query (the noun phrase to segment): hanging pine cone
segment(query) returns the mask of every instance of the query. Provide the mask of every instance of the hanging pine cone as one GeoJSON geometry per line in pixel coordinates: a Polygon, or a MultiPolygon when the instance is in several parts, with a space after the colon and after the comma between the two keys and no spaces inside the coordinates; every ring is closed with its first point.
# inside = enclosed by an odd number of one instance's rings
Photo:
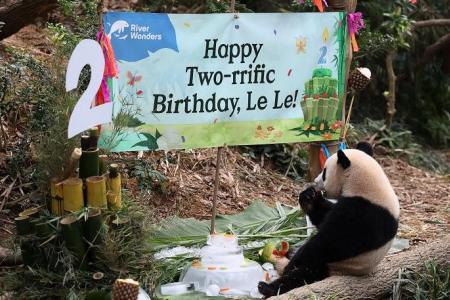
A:
{"type": "Polygon", "coordinates": [[[371,78],[371,71],[367,68],[357,68],[351,72],[349,79],[349,87],[356,91],[360,92],[360,91],[364,90],[369,83],[371,78]]]}
{"type": "Polygon", "coordinates": [[[139,282],[135,281],[131,279],[118,279],[114,282],[113,286],[112,297],[113,300],[137,300],[139,293],[139,282]]]}

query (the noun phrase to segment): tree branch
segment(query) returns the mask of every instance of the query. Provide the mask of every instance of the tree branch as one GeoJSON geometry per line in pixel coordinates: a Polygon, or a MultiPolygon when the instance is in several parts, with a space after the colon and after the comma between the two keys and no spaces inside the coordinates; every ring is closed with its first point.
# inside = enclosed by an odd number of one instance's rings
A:
{"type": "Polygon", "coordinates": [[[412,25],[413,29],[417,29],[426,27],[437,26],[450,26],[450,19],[431,19],[429,20],[417,21],[412,25]]]}
{"type": "Polygon", "coordinates": [[[373,274],[365,276],[333,276],[321,281],[296,289],[277,297],[269,298],[275,300],[314,299],[324,299],[333,296],[338,299],[376,299],[388,295],[392,289],[395,280],[398,278],[399,270],[406,267],[417,271],[421,269],[426,261],[433,260],[440,264],[447,264],[450,259],[450,235],[447,235],[431,243],[429,243],[406,251],[401,253],[388,256],[382,261],[373,274]]]}
{"type": "Polygon", "coordinates": [[[422,67],[430,62],[433,58],[436,55],[442,50],[446,49],[446,48],[450,47],[450,33],[444,35],[433,44],[429,46],[425,49],[424,53],[417,63],[415,67],[416,70],[422,67]]]}

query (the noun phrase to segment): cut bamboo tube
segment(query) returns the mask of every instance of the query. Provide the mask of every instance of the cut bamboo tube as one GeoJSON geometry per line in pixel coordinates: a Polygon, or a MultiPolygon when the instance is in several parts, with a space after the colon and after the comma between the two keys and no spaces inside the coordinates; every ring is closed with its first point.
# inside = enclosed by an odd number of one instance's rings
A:
{"type": "Polygon", "coordinates": [[[97,208],[89,209],[88,218],[85,223],[83,230],[85,240],[88,242],[88,254],[91,258],[95,258],[96,246],[101,244],[102,239],[101,232],[103,221],[102,215],[101,214],[101,210],[97,208]]]}
{"type": "Polygon", "coordinates": [[[63,182],[63,197],[64,211],[71,212],[77,211],[84,207],[83,192],[83,184],[81,179],[77,178],[69,178],[63,182]]]}
{"type": "Polygon", "coordinates": [[[40,260],[42,260],[41,252],[39,246],[39,239],[33,236],[29,236],[25,237],[22,237],[20,241],[20,245],[22,257],[23,261],[26,266],[28,266],[32,267],[39,263],[40,260]]]}
{"type": "Polygon", "coordinates": [[[66,248],[71,252],[72,252],[76,259],[75,263],[80,269],[84,269],[86,266],[86,257],[85,259],[86,250],[83,242],[81,226],[80,222],[76,218],[76,217],[71,215],[62,219],[60,223],[62,231],[62,235],[65,242],[66,248]]]}
{"type": "Polygon", "coordinates": [[[97,148],[98,146],[98,141],[100,132],[99,131],[97,127],[94,127],[89,130],[89,150],[92,150],[97,148]]]}
{"type": "Polygon", "coordinates": [[[89,135],[85,134],[84,134],[82,135],[81,135],[80,139],[80,143],[82,151],[86,151],[89,150],[89,145],[90,139],[89,135]]]}
{"type": "Polygon", "coordinates": [[[117,210],[121,207],[118,207],[117,202],[117,196],[113,191],[109,190],[107,193],[107,197],[108,209],[111,210],[117,210]]]}
{"type": "Polygon", "coordinates": [[[31,233],[32,231],[32,227],[30,223],[30,219],[29,216],[20,216],[15,218],[16,232],[17,230],[18,235],[26,235],[31,233]]]}
{"type": "Polygon", "coordinates": [[[50,226],[46,219],[41,217],[30,222],[32,223],[36,233],[38,237],[44,238],[48,237],[51,235],[52,231],[50,226]]]}
{"type": "Polygon", "coordinates": [[[61,216],[62,215],[64,211],[63,200],[63,184],[64,183],[60,182],[59,178],[52,178],[50,182],[51,204],[51,213],[57,216],[61,216]]]}
{"type": "Polygon", "coordinates": [[[107,207],[106,188],[106,182],[104,176],[94,176],[86,178],[87,198],[87,203],[88,207],[92,207],[105,208],[107,207]]]}
{"type": "Polygon", "coordinates": [[[83,150],[79,162],[79,177],[83,179],[93,176],[98,176],[99,174],[99,150],[98,148],[94,150],[83,150]]]}
{"type": "Polygon", "coordinates": [[[111,223],[113,228],[117,229],[122,228],[130,222],[130,219],[125,217],[120,217],[122,218],[116,217],[111,223]]]}
{"type": "Polygon", "coordinates": [[[116,197],[108,200],[112,201],[107,203],[111,205],[111,209],[119,210],[122,206],[121,199],[121,175],[118,171],[118,165],[116,164],[111,164],[109,168],[108,183],[109,189],[115,196],[116,197]]]}
{"type": "Polygon", "coordinates": [[[71,177],[75,177],[75,173],[76,171],[77,165],[82,154],[82,152],[81,148],[74,148],[74,149],[69,159],[68,165],[64,173],[64,179],[71,177]]]}
{"type": "Polygon", "coordinates": [[[107,155],[99,155],[99,175],[104,175],[107,171],[106,167],[107,161],[107,155]]]}
{"type": "Polygon", "coordinates": [[[31,219],[33,219],[39,217],[39,208],[35,207],[34,208],[30,208],[23,211],[19,213],[19,216],[27,216],[31,219]]]}

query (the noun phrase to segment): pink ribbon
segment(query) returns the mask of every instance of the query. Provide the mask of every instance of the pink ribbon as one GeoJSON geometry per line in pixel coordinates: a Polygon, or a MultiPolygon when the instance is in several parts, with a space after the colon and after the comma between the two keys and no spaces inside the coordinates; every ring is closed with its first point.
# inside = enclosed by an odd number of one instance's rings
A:
{"type": "Polygon", "coordinates": [[[361,12],[356,12],[354,13],[350,13],[347,15],[348,29],[351,35],[352,34],[356,34],[360,31],[359,30],[365,27],[363,19],[362,14],[361,12]]]}

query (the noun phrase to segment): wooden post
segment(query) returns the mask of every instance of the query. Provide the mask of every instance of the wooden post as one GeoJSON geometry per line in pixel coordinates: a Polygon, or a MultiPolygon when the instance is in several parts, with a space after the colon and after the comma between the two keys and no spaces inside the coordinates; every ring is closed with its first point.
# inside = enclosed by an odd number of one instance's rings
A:
{"type": "MultiPolygon", "coordinates": [[[[321,171],[319,160],[320,147],[320,143],[309,143],[309,161],[308,180],[313,181],[321,171]]],[[[347,89],[348,89],[347,85],[350,68],[353,55],[353,51],[351,45],[350,38],[347,34],[346,64],[345,67],[345,87],[343,95],[343,107],[341,120],[343,121],[343,125],[341,127],[341,138],[344,132],[344,125],[346,118],[346,105],[347,89]]],[[[345,9],[347,13],[351,13],[355,11],[357,3],[357,0],[347,0],[345,5],[345,9]]],[[[336,153],[338,149],[337,144],[339,143],[333,142],[322,142],[326,145],[330,152],[332,154],[336,153]]]]}
{"type": "MultiPolygon", "coordinates": [[[[217,148],[216,169],[214,186],[213,197],[213,203],[212,212],[210,234],[215,234],[215,221],[217,213],[217,197],[220,180],[220,165],[223,148],[224,147],[219,147],[217,148]]],[[[230,5],[230,11],[231,13],[235,13],[235,0],[231,0],[230,5]]]]}

